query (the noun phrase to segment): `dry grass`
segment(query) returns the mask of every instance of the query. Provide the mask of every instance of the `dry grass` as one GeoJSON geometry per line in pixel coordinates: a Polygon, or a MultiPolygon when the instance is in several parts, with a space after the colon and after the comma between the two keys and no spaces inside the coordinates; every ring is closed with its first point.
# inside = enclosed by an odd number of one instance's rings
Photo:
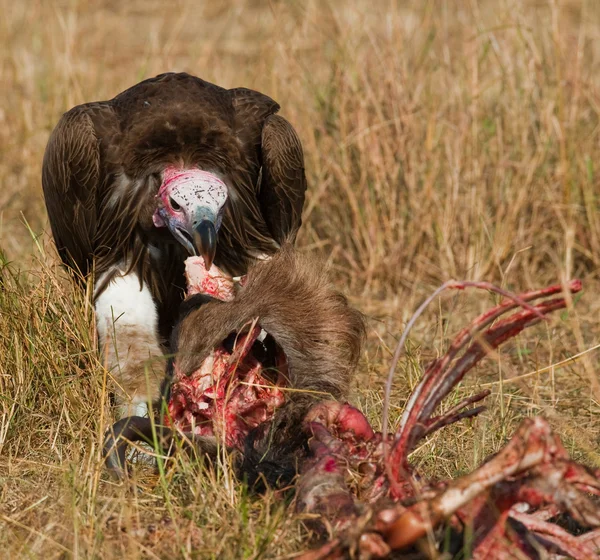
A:
{"type": "MultiPolygon", "coordinates": [[[[0,556],[8,558],[280,557],[302,548],[306,533],[299,520],[287,515],[279,497],[253,498],[233,481],[226,458],[216,469],[182,458],[164,476],[143,478],[135,491],[109,482],[99,466],[99,447],[108,416],[104,371],[96,357],[93,314],[84,294],[76,292],[54,260],[41,193],[39,168],[48,134],[62,112],[80,102],[111,97],[140,79],[168,70],[185,70],[225,86],[243,85],[261,90],[277,99],[303,139],[311,188],[300,243],[305,249],[328,255],[337,282],[373,320],[355,399],[376,422],[380,415],[382,379],[398,334],[415,306],[442,281],[452,277],[494,281],[512,289],[531,289],[579,275],[586,289],[575,307],[548,325],[527,331],[478,370],[458,391],[461,395],[484,383],[494,384],[489,413],[476,421],[437,433],[419,452],[417,460],[431,474],[450,477],[472,468],[506,439],[521,416],[542,413],[550,417],[575,457],[598,465],[599,401],[591,394],[600,354],[594,350],[575,363],[512,382],[508,379],[559,361],[600,343],[600,187],[597,168],[600,155],[600,5],[593,0],[517,0],[296,1],[160,2],[0,0],[0,357],[0,556]]],[[[447,296],[421,319],[397,375],[394,404],[401,408],[425,363],[441,352],[454,332],[493,300],[481,293],[447,296]]]]}

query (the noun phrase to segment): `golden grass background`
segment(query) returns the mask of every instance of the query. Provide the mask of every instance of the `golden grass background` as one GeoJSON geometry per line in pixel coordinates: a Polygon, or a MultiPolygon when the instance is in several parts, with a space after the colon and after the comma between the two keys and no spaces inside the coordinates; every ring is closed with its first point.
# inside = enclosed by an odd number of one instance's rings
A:
{"type": "MultiPolygon", "coordinates": [[[[600,4],[594,0],[409,0],[203,1],[0,1],[0,467],[0,558],[282,558],[306,546],[307,531],[276,496],[252,497],[234,481],[225,458],[217,469],[180,457],[165,477],[145,476],[134,491],[110,482],[99,466],[99,444],[110,416],[104,386],[106,375],[95,354],[93,314],[85,294],[76,291],[56,262],[41,194],[40,167],[47,137],[61,114],[77,103],[109,98],[138,81],[165,71],[187,71],[226,87],[253,87],[276,99],[303,139],[310,188],[299,245],[328,259],[334,280],[369,317],[369,337],[354,398],[377,424],[381,411],[381,386],[392,349],[408,317],[424,297],[448,278],[494,281],[509,289],[523,290],[580,277],[584,282],[584,296],[549,325],[530,329],[476,370],[457,392],[462,395],[488,382],[493,389],[488,412],[471,424],[456,426],[432,437],[415,458],[426,472],[443,478],[470,471],[509,437],[520,417],[540,413],[549,417],[574,457],[598,465],[599,393],[592,391],[600,371],[600,353],[592,350],[573,363],[511,382],[512,378],[553,364],[600,344],[600,4]]],[[[399,412],[424,365],[446,348],[450,336],[494,300],[483,292],[446,295],[419,321],[396,377],[394,404],[399,412]]]]}

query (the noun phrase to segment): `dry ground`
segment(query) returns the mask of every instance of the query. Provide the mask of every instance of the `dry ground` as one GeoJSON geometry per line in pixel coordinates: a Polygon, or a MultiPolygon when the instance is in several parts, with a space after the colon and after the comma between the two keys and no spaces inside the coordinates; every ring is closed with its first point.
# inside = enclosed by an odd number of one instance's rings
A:
{"type": "MultiPolygon", "coordinates": [[[[425,470],[439,476],[453,476],[471,469],[503,443],[523,415],[547,414],[575,457],[599,465],[600,394],[593,391],[600,365],[600,263],[600,4],[595,0],[488,0],[225,1],[0,0],[0,556],[8,558],[232,558],[283,557],[303,548],[307,532],[276,497],[253,498],[233,480],[226,461],[215,469],[182,458],[164,477],[146,477],[133,492],[108,480],[99,465],[99,447],[108,416],[104,371],[96,357],[93,315],[85,295],[75,291],[56,263],[41,195],[40,167],[47,136],[62,112],[80,102],[109,98],[139,80],[167,70],[185,70],[225,86],[258,88],[278,100],[304,140],[310,188],[300,246],[326,256],[335,280],[370,317],[369,337],[354,398],[376,422],[381,413],[381,385],[392,347],[415,306],[446,278],[482,279],[521,291],[579,276],[586,286],[581,298],[550,325],[530,329],[479,368],[460,388],[461,394],[488,383],[493,389],[488,412],[476,421],[437,433],[419,452],[417,459],[425,470]],[[551,369],[546,367],[591,348],[579,359],[551,369]]],[[[420,320],[396,377],[394,403],[400,411],[424,364],[444,349],[453,333],[494,300],[484,292],[446,295],[420,320]]]]}

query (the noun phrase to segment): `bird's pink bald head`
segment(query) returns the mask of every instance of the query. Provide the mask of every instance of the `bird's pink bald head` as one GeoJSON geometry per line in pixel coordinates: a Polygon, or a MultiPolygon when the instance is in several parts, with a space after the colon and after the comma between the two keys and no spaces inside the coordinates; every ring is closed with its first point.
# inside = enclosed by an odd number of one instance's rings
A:
{"type": "Polygon", "coordinates": [[[228,192],[226,184],[215,174],[195,168],[183,169],[170,166],[164,170],[162,183],[157,194],[158,204],[152,220],[156,227],[168,227],[178,241],[192,254],[201,254],[210,269],[216,249],[216,236],[221,223],[228,192]]]}

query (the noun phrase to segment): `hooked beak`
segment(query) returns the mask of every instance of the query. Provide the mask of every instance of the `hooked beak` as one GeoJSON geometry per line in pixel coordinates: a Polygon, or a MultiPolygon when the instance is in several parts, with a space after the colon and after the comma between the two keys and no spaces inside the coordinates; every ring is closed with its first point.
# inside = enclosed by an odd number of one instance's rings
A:
{"type": "MultiPolygon", "coordinates": [[[[163,221],[178,242],[185,247],[190,256],[202,256],[207,271],[211,267],[216,254],[218,221],[213,217],[212,213],[203,208],[193,212],[191,217],[188,214],[171,216],[166,215],[163,221]]],[[[160,220],[165,212],[159,212],[160,220]]]]}
{"type": "Polygon", "coordinates": [[[203,257],[206,270],[211,268],[216,253],[217,239],[216,229],[214,223],[208,219],[204,219],[193,229],[193,237],[194,247],[197,254],[203,257]]]}

